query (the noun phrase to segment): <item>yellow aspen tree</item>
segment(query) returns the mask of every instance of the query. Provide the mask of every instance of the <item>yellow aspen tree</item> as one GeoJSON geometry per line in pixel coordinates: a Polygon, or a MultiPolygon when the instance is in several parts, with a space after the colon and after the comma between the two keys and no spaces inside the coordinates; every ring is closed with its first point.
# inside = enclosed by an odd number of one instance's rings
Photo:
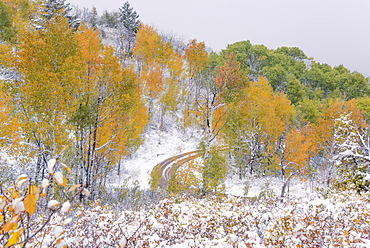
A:
{"type": "Polygon", "coordinates": [[[202,77],[201,72],[205,71],[209,64],[209,56],[204,42],[199,42],[195,39],[193,39],[188,42],[187,47],[183,56],[185,67],[186,76],[185,80],[186,84],[183,84],[180,90],[181,92],[181,101],[184,105],[183,114],[183,124],[184,128],[191,126],[201,125],[203,124],[201,118],[200,119],[201,112],[197,110],[198,108],[196,100],[200,93],[201,85],[201,81],[203,77],[204,80],[204,74],[202,77]]]}
{"type": "Polygon", "coordinates": [[[29,24],[30,18],[34,17],[33,13],[35,13],[36,12],[38,7],[40,7],[40,2],[36,1],[28,0],[2,0],[2,2],[6,8],[8,12],[8,14],[11,18],[12,30],[12,35],[13,37],[9,40],[13,43],[17,43],[17,34],[18,34],[22,33],[29,24]]]}
{"type": "Polygon", "coordinates": [[[186,60],[187,64],[187,71],[190,78],[194,78],[195,77],[208,66],[209,62],[208,52],[206,50],[205,43],[203,42],[199,42],[195,39],[191,39],[188,44],[188,47],[185,51],[184,59],[186,60]]]}
{"type": "Polygon", "coordinates": [[[22,136],[22,127],[17,118],[13,114],[9,105],[10,97],[6,92],[4,88],[3,84],[0,84],[0,146],[2,147],[6,146],[10,147],[9,152],[15,154],[20,146],[21,141],[23,141],[22,136]]]}
{"type": "Polygon", "coordinates": [[[35,180],[41,180],[46,174],[46,163],[56,152],[62,149],[68,142],[69,137],[67,119],[76,109],[78,105],[75,97],[80,89],[81,67],[79,55],[78,45],[73,28],[72,30],[62,8],[54,11],[53,17],[49,19],[45,19],[43,23],[43,28],[35,30],[31,28],[23,32],[19,40],[20,44],[16,54],[15,69],[22,75],[21,79],[16,82],[10,83],[9,86],[13,94],[12,99],[17,112],[18,119],[23,125],[23,130],[29,142],[36,145],[34,151],[36,158],[35,180]]]}
{"type": "Polygon", "coordinates": [[[278,142],[284,133],[288,128],[294,113],[294,108],[284,93],[274,93],[271,86],[266,78],[259,78],[258,82],[251,82],[243,94],[245,96],[243,100],[236,103],[230,106],[230,113],[225,131],[229,144],[233,149],[239,176],[242,178],[247,171],[251,174],[255,172],[260,172],[271,169],[274,173],[274,168],[277,164],[273,155],[278,148],[278,142]]]}
{"type": "Polygon", "coordinates": [[[169,71],[172,77],[180,76],[182,69],[182,64],[179,56],[174,51],[171,44],[168,42],[165,43],[154,28],[148,25],[142,24],[139,28],[136,37],[136,43],[133,50],[134,54],[142,65],[140,72],[140,79],[142,86],[145,95],[151,99],[159,99],[162,95],[165,89],[167,88],[165,83],[164,76],[165,72],[169,71]]]}

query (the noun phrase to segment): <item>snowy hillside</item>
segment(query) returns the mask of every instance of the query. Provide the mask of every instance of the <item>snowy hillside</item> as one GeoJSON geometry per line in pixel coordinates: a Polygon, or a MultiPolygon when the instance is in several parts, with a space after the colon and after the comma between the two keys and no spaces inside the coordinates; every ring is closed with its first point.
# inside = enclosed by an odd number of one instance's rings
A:
{"type": "Polygon", "coordinates": [[[174,126],[170,126],[165,130],[161,130],[153,128],[148,128],[144,135],[144,144],[135,152],[122,161],[122,176],[116,179],[119,181],[129,178],[133,182],[138,181],[143,189],[148,189],[149,187],[148,183],[150,178],[150,173],[155,166],[166,159],[178,154],[196,150],[199,143],[199,138],[195,137],[189,137],[180,132],[179,129],[174,126]]]}

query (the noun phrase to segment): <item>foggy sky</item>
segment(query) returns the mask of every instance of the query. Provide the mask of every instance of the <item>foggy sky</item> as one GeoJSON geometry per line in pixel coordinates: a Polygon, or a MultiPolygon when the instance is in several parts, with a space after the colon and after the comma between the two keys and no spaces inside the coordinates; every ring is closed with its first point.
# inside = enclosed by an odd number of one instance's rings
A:
{"type": "MultiPolygon", "coordinates": [[[[138,13],[142,22],[149,24],[164,32],[175,34],[186,41],[195,38],[199,41],[204,41],[208,47],[218,51],[237,41],[250,40],[252,44],[262,44],[271,49],[283,46],[296,46],[302,49],[308,57],[314,57],[316,61],[334,66],[343,65],[353,71],[357,71],[368,77],[370,76],[370,0],[222,0],[130,0],[130,4],[138,13]]],[[[127,0],[65,0],[73,5],[90,8],[94,5],[101,14],[103,10],[116,11],[127,0]]]]}

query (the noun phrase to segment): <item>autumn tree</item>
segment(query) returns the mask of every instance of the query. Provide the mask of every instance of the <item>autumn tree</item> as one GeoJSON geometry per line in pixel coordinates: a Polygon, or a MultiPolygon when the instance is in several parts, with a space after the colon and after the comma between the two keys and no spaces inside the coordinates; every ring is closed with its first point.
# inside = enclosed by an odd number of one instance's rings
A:
{"type": "MultiPolygon", "coordinates": [[[[334,100],[329,100],[327,105],[324,109],[321,117],[318,121],[318,124],[316,128],[316,139],[325,159],[322,169],[323,179],[327,186],[331,186],[337,176],[337,169],[336,165],[341,165],[341,160],[346,158],[339,155],[343,152],[343,147],[348,139],[352,139],[355,149],[361,143],[359,134],[363,134],[367,125],[363,116],[363,111],[357,107],[356,101],[355,99],[347,101],[338,99],[334,100]],[[351,123],[351,125],[347,125],[346,123],[351,123]],[[353,132],[355,136],[352,135],[353,132]]],[[[358,153],[363,155],[364,150],[358,153]]],[[[355,163],[357,162],[353,161],[351,162],[355,163]]]]}
{"type": "Polygon", "coordinates": [[[2,39],[5,41],[11,42],[13,44],[18,42],[17,37],[29,23],[30,18],[40,5],[40,2],[29,0],[2,0],[0,5],[1,5],[0,9],[1,14],[0,15],[0,27],[2,39]]]}
{"type": "MultiPolygon", "coordinates": [[[[223,65],[215,68],[204,68],[196,74],[190,79],[194,84],[197,91],[194,96],[195,101],[194,112],[199,118],[199,124],[203,131],[202,143],[201,144],[202,156],[204,160],[203,175],[203,194],[211,187],[213,191],[216,191],[218,185],[221,184],[227,172],[226,163],[216,145],[223,142],[217,142],[221,132],[224,127],[227,120],[228,112],[227,103],[236,102],[241,99],[241,93],[246,86],[248,80],[246,76],[240,69],[240,64],[231,53],[223,65]]],[[[193,72],[201,69],[202,67],[197,68],[195,65],[202,65],[198,62],[193,65],[193,72]]]]}
{"type": "Polygon", "coordinates": [[[273,155],[277,149],[278,142],[284,133],[288,128],[291,121],[294,109],[284,93],[274,93],[266,78],[259,78],[258,82],[251,82],[249,86],[244,91],[245,96],[243,100],[238,102],[230,107],[230,114],[226,125],[225,134],[229,145],[233,150],[234,165],[237,167],[239,176],[243,177],[247,171],[250,174],[269,170],[274,173],[276,164],[278,164],[273,155]]]}
{"type": "Polygon", "coordinates": [[[171,47],[169,43],[163,43],[161,38],[156,30],[152,27],[148,25],[143,24],[139,29],[137,35],[137,39],[136,44],[134,48],[134,55],[138,57],[138,60],[140,64],[139,73],[141,77],[143,92],[149,99],[158,99],[161,95],[164,90],[164,80],[163,69],[162,65],[165,65],[166,61],[168,61],[170,55],[170,51],[171,47]]]}
{"type": "Polygon", "coordinates": [[[79,166],[75,169],[78,176],[78,183],[88,186],[93,192],[103,185],[108,175],[121,158],[137,148],[141,141],[140,135],[145,127],[147,118],[146,109],[141,99],[141,94],[136,75],[132,69],[122,67],[112,48],[103,46],[97,32],[82,26],[82,31],[78,37],[79,44],[81,51],[82,64],[84,67],[84,74],[82,78],[82,83],[79,100],[79,106],[77,110],[70,120],[74,128],[76,140],[76,149],[79,166]]]}
{"type": "Polygon", "coordinates": [[[176,109],[176,104],[179,92],[178,83],[181,77],[183,69],[183,65],[180,55],[174,51],[170,42],[165,42],[154,28],[148,25],[142,24],[138,30],[136,38],[136,43],[134,49],[134,54],[137,58],[141,85],[146,100],[147,100],[152,120],[160,126],[158,127],[163,127],[163,118],[167,111],[171,111],[176,109]],[[155,102],[159,107],[159,111],[154,109],[155,102]]]}
{"type": "Polygon", "coordinates": [[[223,99],[225,103],[237,102],[237,101],[241,100],[242,94],[240,93],[247,85],[249,83],[247,75],[241,69],[241,65],[237,60],[235,54],[231,52],[226,59],[224,65],[216,67],[216,71],[217,75],[215,79],[217,87],[220,89],[220,95],[223,99]]]}
{"type": "Polygon", "coordinates": [[[307,178],[310,170],[310,163],[312,158],[319,153],[318,145],[313,139],[315,138],[314,125],[312,124],[308,124],[300,129],[300,130],[294,127],[286,131],[286,134],[283,135],[278,143],[278,148],[277,153],[275,153],[276,158],[278,164],[277,168],[280,172],[282,177],[283,184],[281,192],[280,197],[284,197],[288,186],[291,179],[295,177],[299,177],[307,178]]]}
{"type": "Polygon", "coordinates": [[[0,39],[3,41],[11,41],[13,40],[15,36],[15,32],[12,21],[10,17],[10,13],[7,6],[1,1],[0,4],[0,39]]]}
{"type": "Polygon", "coordinates": [[[24,126],[23,130],[28,141],[32,144],[33,153],[36,158],[35,174],[34,177],[37,181],[42,180],[46,174],[46,164],[49,159],[54,156],[56,151],[59,150],[68,143],[68,127],[65,120],[75,111],[77,106],[76,97],[80,88],[79,84],[81,75],[81,66],[78,52],[78,44],[74,34],[74,29],[70,28],[70,24],[65,16],[64,8],[54,9],[50,18],[46,18],[43,14],[46,7],[45,5],[40,14],[41,16],[40,22],[44,28],[36,30],[30,28],[21,35],[20,39],[20,43],[16,58],[15,68],[22,76],[19,81],[8,83],[12,93],[13,106],[17,109],[17,115],[20,121],[24,126]]]}
{"type": "Polygon", "coordinates": [[[208,53],[206,50],[205,43],[203,42],[199,42],[195,39],[193,39],[188,42],[184,57],[187,62],[187,71],[190,78],[194,78],[202,71],[208,66],[209,61],[208,57],[208,53]]]}
{"type": "Polygon", "coordinates": [[[198,109],[196,100],[199,95],[201,88],[201,80],[204,76],[202,72],[206,73],[205,71],[209,64],[209,56],[204,42],[199,42],[194,39],[189,41],[186,49],[185,47],[183,58],[185,62],[185,72],[187,73],[187,77],[185,79],[186,84],[182,84],[181,91],[181,100],[184,105],[183,112],[183,125],[184,129],[190,126],[198,125],[201,121],[199,117],[200,112],[196,110],[198,109]]]}

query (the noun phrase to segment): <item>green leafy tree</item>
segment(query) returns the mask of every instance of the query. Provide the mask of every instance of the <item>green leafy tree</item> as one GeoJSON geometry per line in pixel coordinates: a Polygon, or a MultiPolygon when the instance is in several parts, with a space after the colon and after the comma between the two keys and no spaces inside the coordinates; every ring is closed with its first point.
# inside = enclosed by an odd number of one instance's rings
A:
{"type": "Polygon", "coordinates": [[[287,79],[286,90],[287,96],[291,102],[295,105],[297,105],[302,102],[305,97],[307,98],[308,94],[307,95],[308,90],[306,86],[304,85],[297,79],[292,75],[287,79]]]}
{"type": "Polygon", "coordinates": [[[320,101],[314,100],[312,100],[306,97],[305,97],[297,104],[296,109],[298,113],[298,119],[304,122],[308,122],[317,124],[319,119],[321,116],[321,105],[320,101]]]}
{"type": "Polygon", "coordinates": [[[203,184],[202,193],[204,194],[207,192],[219,193],[222,189],[222,187],[220,188],[225,181],[228,170],[227,166],[226,157],[223,152],[216,148],[217,147],[212,147],[208,153],[203,153],[204,159],[204,163],[202,171],[203,184]]]}
{"type": "Polygon", "coordinates": [[[13,23],[10,17],[10,12],[9,14],[8,8],[4,3],[3,1],[0,1],[0,39],[4,41],[14,41],[16,32],[13,26],[13,23]]]}
{"type": "Polygon", "coordinates": [[[278,53],[279,53],[292,57],[296,60],[302,60],[307,59],[307,57],[306,55],[300,48],[296,47],[281,47],[274,50],[278,53]]]}

